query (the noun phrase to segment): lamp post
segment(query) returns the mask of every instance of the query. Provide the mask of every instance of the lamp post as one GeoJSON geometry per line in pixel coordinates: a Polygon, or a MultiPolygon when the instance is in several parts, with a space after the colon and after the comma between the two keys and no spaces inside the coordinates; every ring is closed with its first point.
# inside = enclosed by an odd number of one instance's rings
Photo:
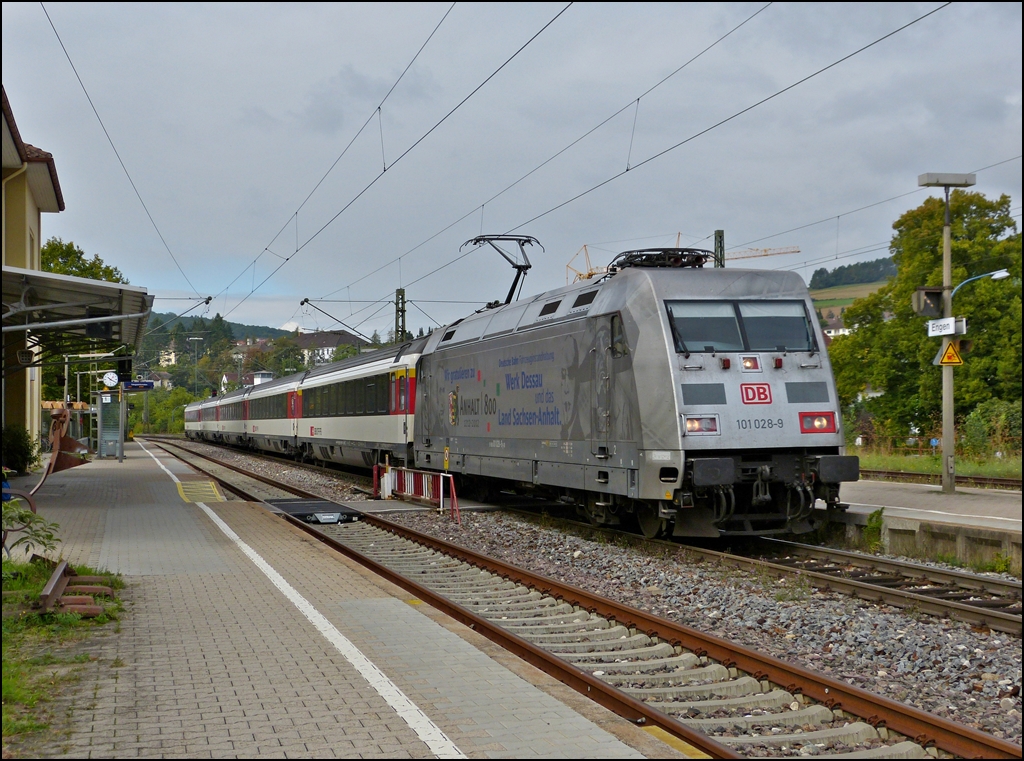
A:
{"type": "MultiPolygon", "coordinates": [[[[198,398],[198,343],[193,343],[194,353],[194,396],[198,398]]],[[[190,337],[186,340],[190,342],[197,341],[202,341],[203,337],[190,337]]]]}
{"type": "MultiPolygon", "coordinates": [[[[922,187],[943,187],[945,199],[945,215],[943,233],[943,306],[944,318],[953,318],[952,303],[951,229],[950,221],[949,192],[951,187],[969,187],[976,184],[975,174],[927,173],[918,176],[918,184],[922,187]]],[[[954,386],[953,365],[943,365],[942,373],[942,493],[947,494],[955,494],[955,461],[954,450],[955,444],[954,421],[954,386]]]]}
{"type": "Polygon", "coordinates": [[[1005,269],[1001,269],[999,270],[968,278],[956,286],[951,293],[951,300],[962,287],[968,283],[988,277],[990,277],[994,280],[1001,280],[1009,277],[1009,272],[1005,269]]]}

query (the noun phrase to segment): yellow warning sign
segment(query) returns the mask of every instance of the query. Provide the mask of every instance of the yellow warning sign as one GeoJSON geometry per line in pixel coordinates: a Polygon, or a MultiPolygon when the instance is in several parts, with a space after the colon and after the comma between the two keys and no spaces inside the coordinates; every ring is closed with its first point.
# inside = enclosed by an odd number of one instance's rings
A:
{"type": "Polygon", "coordinates": [[[959,366],[964,364],[963,360],[958,351],[955,343],[950,341],[945,348],[939,361],[939,365],[946,366],[959,366]]]}

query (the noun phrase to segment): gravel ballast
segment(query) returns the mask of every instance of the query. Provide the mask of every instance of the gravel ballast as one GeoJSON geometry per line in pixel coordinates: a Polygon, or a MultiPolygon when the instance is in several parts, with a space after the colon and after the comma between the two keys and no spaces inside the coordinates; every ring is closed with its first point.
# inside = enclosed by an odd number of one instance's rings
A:
{"type": "MultiPolygon", "coordinates": [[[[510,514],[463,512],[461,527],[432,511],[388,514],[389,520],[711,634],[732,640],[776,657],[1019,744],[1021,743],[1022,640],[965,624],[814,589],[799,580],[764,576],[707,561],[682,551],[626,546],[632,542],[593,541],[510,514]]],[[[280,465],[219,447],[190,445],[224,460],[339,501],[366,499],[342,474],[280,465]]]]}

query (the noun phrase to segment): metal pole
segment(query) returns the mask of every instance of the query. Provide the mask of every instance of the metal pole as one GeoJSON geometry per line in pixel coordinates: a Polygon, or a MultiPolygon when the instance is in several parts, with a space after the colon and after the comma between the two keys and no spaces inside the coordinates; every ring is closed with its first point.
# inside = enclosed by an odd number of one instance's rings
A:
{"type": "Polygon", "coordinates": [[[69,356],[64,354],[64,377],[63,400],[66,404],[69,400],[69,356]]]}
{"type": "MultiPolygon", "coordinates": [[[[942,493],[947,494],[955,494],[955,470],[954,393],[953,365],[943,365],[942,373],[942,493]]],[[[951,231],[949,197],[949,186],[945,186],[945,216],[943,232],[943,297],[945,318],[952,318],[951,231]]]]}
{"type": "Polygon", "coordinates": [[[126,399],[122,386],[118,390],[119,406],[117,455],[119,463],[123,463],[124,457],[124,444],[126,413],[126,399]]]}

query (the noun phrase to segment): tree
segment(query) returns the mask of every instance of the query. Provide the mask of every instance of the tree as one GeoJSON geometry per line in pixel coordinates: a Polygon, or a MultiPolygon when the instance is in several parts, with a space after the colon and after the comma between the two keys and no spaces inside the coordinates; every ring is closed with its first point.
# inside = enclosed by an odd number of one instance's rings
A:
{"type": "MultiPolygon", "coordinates": [[[[859,403],[881,434],[904,436],[912,425],[924,430],[935,427],[941,416],[941,372],[932,362],[941,345],[937,339],[926,337],[925,319],[913,314],[910,296],[918,286],[942,284],[942,233],[945,207],[941,198],[929,198],[920,207],[908,211],[895,222],[891,248],[898,274],[876,293],[856,301],[844,312],[844,324],[854,332],[835,338],[829,349],[842,405],[851,405],[868,386],[882,395],[859,403]]],[[[975,343],[963,366],[956,368],[955,409],[961,419],[982,402],[992,398],[1010,401],[1021,400],[1021,238],[1011,214],[1009,196],[990,201],[983,194],[956,190],[951,194],[953,284],[1005,267],[1013,279],[997,281],[982,278],[957,293],[953,313],[968,318],[968,336],[975,343]]]]}
{"type": "Polygon", "coordinates": [[[335,362],[357,355],[359,351],[358,347],[353,344],[339,344],[334,350],[330,361],[335,362]]]}
{"type": "Polygon", "coordinates": [[[42,270],[54,273],[127,284],[129,282],[116,267],[106,265],[98,255],[93,255],[91,260],[86,258],[85,252],[71,241],[65,243],[60,237],[51,237],[40,250],[42,270]]]}
{"type": "MultiPolygon", "coordinates": [[[[117,268],[105,264],[98,255],[93,255],[92,259],[87,258],[85,252],[71,241],[65,243],[60,237],[52,237],[40,248],[41,267],[43,271],[92,279],[126,284],[129,282],[117,268]]],[[[64,371],[62,367],[51,366],[42,368],[42,398],[50,400],[64,400],[64,371]]],[[[75,388],[75,380],[73,374],[70,378],[69,389],[73,392],[75,388]]]]}

